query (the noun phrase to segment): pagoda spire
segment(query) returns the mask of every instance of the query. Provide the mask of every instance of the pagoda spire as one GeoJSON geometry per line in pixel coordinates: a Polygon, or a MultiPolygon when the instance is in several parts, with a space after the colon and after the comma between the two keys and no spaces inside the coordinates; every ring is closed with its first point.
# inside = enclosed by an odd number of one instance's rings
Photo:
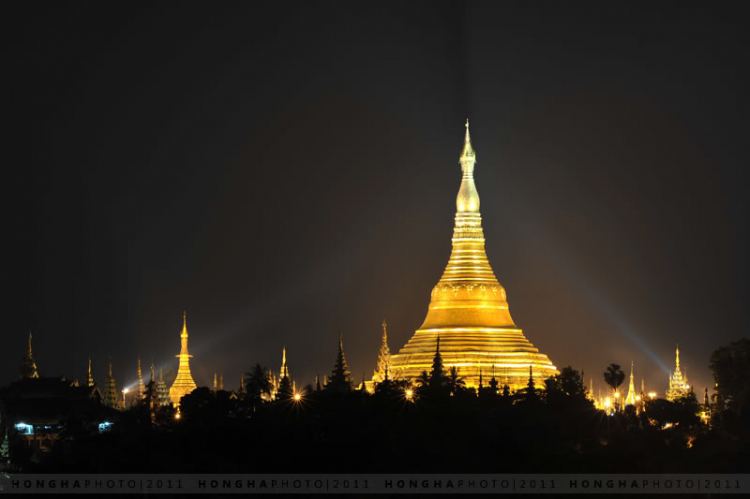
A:
{"type": "Polygon", "coordinates": [[[31,331],[29,331],[28,342],[27,350],[23,360],[20,372],[20,378],[39,378],[37,367],[33,358],[32,344],[32,340],[33,336],[31,331]]]}
{"type": "Polygon", "coordinates": [[[244,374],[241,374],[240,377],[240,383],[239,390],[239,394],[244,394],[245,392],[244,374]]]}
{"type": "Polygon", "coordinates": [[[707,387],[706,385],[704,388],[704,401],[703,399],[704,410],[708,412],[710,407],[710,400],[707,387]]]}
{"type": "Polygon", "coordinates": [[[340,391],[347,391],[351,390],[351,376],[345,356],[343,345],[343,335],[339,334],[339,344],[336,361],[332,373],[331,377],[327,384],[328,387],[340,391]]]}
{"type": "Polygon", "coordinates": [[[150,381],[153,383],[156,381],[155,376],[155,370],[153,362],[152,361],[151,368],[151,377],[150,381]]]}
{"type": "Polygon", "coordinates": [[[224,390],[223,375],[223,373],[219,375],[219,390],[222,391],[224,390]]]}
{"type": "Polygon", "coordinates": [[[283,379],[284,376],[289,377],[289,372],[287,363],[286,359],[286,355],[285,344],[282,349],[282,362],[280,370],[280,374],[279,377],[283,379]]]}
{"type": "Polygon", "coordinates": [[[174,406],[179,406],[180,401],[183,396],[192,392],[197,387],[191,375],[189,361],[193,356],[188,353],[188,331],[186,323],[186,310],[183,313],[183,327],[180,335],[181,339],[181,352],[175,357],[179,357],[179,365],[176,378],[169,390],[169,396],[174,406]]]}
{"type": "Polygon", "coordinates": [[[145,387],[142,376],[141,363],[140,357],[137,361],[137,380],[136,385],[138,392],[136,399],[137,400],[141,399],[145,397],[145,387]]]}
{"type": "Polygon", "coordinates": [[[631,361],[631,370],[629,382],[629,386],[628,393],[625,399],[625,405],[636,405],[636,399],[634,383],[634,363],[635,362],[631,361]]]}
{"type": "Polygon", "coordinates": [[[217,378],[217,374],[215,371],[213,379],[213,386],[212,390],[214,393],[217,392],[218,388],[217,378]]]}
{"type": "Polygon", "coordinates": [[[116,381],[113,375],[113,369],[111,360],[110,358],[108,368],[108,375],[106,383],[106,387],[104,400],[104,404],[112,408],[120,408],[121,406],[119,398],[119,394],[117,388],[116,381]]]}
{"type": "Polygon", "coordinates": [[[386,371],[390,370],[390,360],[391,356],[387,341],[387,324],[384,318],[382,325],[382,340],[380,349],[378,355],[377,365],[373,375],[373,381],[378,382],[383,381],[384,377],[386,371]]]}
{"type": "Polygon", "coordinates": [[[92,373],[92,366],[90,356],[88,359],[87,385],[89,387],[93,387],[95,383],[94,380],[92,373]]]}

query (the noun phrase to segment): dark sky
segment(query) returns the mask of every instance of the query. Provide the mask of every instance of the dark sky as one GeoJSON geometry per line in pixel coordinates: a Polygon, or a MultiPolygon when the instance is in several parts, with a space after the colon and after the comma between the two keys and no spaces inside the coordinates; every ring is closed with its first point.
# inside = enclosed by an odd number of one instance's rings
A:
{"type": "Polygon", "coordinates": [[[465,118],[471,118],[488,256],[508,294],[512,316],[530,340],[560,366],[571,365],[593,376],[598,387],[606,364],[635,362],[637,379],[662,392],[679,342],[688,376],[701,387],[710,381],[708,358],[713,349],[748,334],[749,314],[748,86],[746,18],[731,3],[533,2],[206,2],[199,4],[156,2],[17,2],[3,7],[1,36],[2,97],[3,235],[0,382],[16,377],[29,328],[34,329],[36,361],[42,374],[84,378],[88,354],[101,383],[111,355],[118,381],[133,381],[137,359],[175,370],[183,308],[187,310],[196,383],[208,384],[217,370],[231,389],[256,361],[278,370],[282,345],[286,343],[291,374],[304,384],[332,369],[339,331],[356,380],[374,369],[383,317],[388,319],[391,350],[398,351],[424,319],[430,295],[448,260],[465,118]]]}

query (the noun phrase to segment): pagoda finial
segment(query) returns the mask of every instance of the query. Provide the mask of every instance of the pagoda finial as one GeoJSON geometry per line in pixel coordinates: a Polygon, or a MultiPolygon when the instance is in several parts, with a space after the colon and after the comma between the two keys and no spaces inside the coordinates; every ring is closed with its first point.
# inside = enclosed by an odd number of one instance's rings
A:
{"type": "Polygon", "coordinates": [[[184,310],[183,313],[183,329],[181,333],[181,338],[187,338],[188,336],[188,332],[186,324],[186,310],[184,310]]]}
{"type": "Polygon", "coordinates": [[[461,168],[463,173],[462,180],[456,202],[456,205],[458,214],[479,214],[480,201],[474,180],[474,166],[476,162],[476,154],[472,147],[469,133],[468,120],[466,121],[466,129],[465,140],[460,159],[461,168]]]}
{"type": "Polygon", "coordinates": [[[677,344],[676,353],[676,368],[679,368],[679,347],[677,344]]]}
{"type": "Polygon", "coordinates": [[[152,383],[156,381],[155,378],[155,370],[153,362],[152,361],[151,368],[151,381],[152,383]]]}
{"type": "Polygon", "coordinates": [[[465,125],[466,130],[465,135],[465,140],[463,148],[461,153],[460,162],[463,171],[473,171],[473,168],[476,161],[476,154],[472,147],[470,136],[469,127],[469,121],[467,118],[465,125]]]}
{"type": "Polygon", "coordinates": [[[111,360],[111,356],[108,360],[109,365],[108,369],[108,373],[110,377],[113,376],[113,369],[111,360]]]}

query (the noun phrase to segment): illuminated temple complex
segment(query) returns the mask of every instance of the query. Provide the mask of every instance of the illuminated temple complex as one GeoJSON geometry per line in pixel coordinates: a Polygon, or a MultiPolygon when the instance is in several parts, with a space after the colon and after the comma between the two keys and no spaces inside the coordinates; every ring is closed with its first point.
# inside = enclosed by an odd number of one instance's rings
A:
{"type": "Polygon", "coordinates": [[[524,335],[511,318],[505,290],[498,281],[489,263],[485,250],[485,240],[481,223],[480,202],[474,179],[476,156],[471,143],[467,120],[464,146],[460,158],[462,179],[456,202],[457,211],[452,241],[452,253],[442,277],[432,291],[428,312],[423,324],[397,355],[391,355],[390,362],[394,378],[416,379],[423,371],[430,371],[439,337],[441,354],[446,370],[456,365],[459,374],[470,388],[479,386],[480,369],[486,374],[493,370],[502,386],[508,384],[513,391],[528,385],[530,369],[537,387],[544,387],[543,380],[559,373],[545,354],[540,353],[524,335]]]}
{"type": "Polygon", "coordinates": [[[170,388],[169,392],[169,396],[175,407],[179,406],[180,401],[183,396],[192,392],[197,387],[191,375],[189,361],[192,356],[188,352],[188,331],[186,325],[186,315],[184,312],[183,328],[181,334],[181,352],[176,356],[179,360],[178,372],[174,382],[170,388]]]}

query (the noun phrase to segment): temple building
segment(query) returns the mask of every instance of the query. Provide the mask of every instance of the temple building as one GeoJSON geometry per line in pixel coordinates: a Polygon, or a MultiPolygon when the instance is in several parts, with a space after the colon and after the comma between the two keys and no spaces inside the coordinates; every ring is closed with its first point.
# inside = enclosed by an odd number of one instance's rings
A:
{"type": "Polygon", "coordinates": [[[156,384],[157,396],[157,401],[160,406],[166,406],[170,404],[171,400],[169,394],[169,390],[166,385],[163,379],[163,369],[160,368],[159,373],[159,379],[156,384]]]}
{"type": "Polygon", "coordinates": [[[427,315],[422,325],[404,347],[390,359],[394,378],[416,379],[422,372],[430,370],[437,336],[441,338],[441,352],[446,368],[457,367],[459,374],[470,388],[478,386],[480,363],[485,366],[494,365],[504,376],[511,390],[524,389],[528,384],[530,367],[537,386],[544,386],[544,380],[559,373],[546,355],[539,352],[516,325],[510,315],[505,289],[498,281],[489,263],[485,250],[485,240],[481,223],[480,202],[474,179],[476,154],[472,147],[467,120],[464,145],[460,158],[462,179],[456,202],[457,211],[452,241],[452,253],[442,277],[432,291],[427,315]]]}
{"type": "Polygon", "coordinates": [[[690,392],[690,388],[688,383],[687,376],[683,374],[680,368],[679,349],[677,346],[676,353],[676,367],[669,379],[669,387],[666,393],[667,400],[674,401],[675,399],[687,396],[690,392]]]}
{"type": "Polygon", "coordinates": [[[186,312],[183,315],[183,328],[181,332],[181,351],[177,356],[179,359],[179,363],[177,375],[169,391],[170,398],[175,407],[179,406],[180,401],[183,396],[188,394],[197,388],[190,371],[190,367],[189,363],[192,356],[188,352],[188,332],[186,324],[186,312]]]}
{"type": "Polygon", "coordinates": [[[109,407],[115,409],[119,409],[123,406],[120,401],[119,393],[117,389],[116,380],[113,375],[113,369],[111,360],[110,359],[108,369],[108,375],[105,388],[104,404],[109,407]]]}

